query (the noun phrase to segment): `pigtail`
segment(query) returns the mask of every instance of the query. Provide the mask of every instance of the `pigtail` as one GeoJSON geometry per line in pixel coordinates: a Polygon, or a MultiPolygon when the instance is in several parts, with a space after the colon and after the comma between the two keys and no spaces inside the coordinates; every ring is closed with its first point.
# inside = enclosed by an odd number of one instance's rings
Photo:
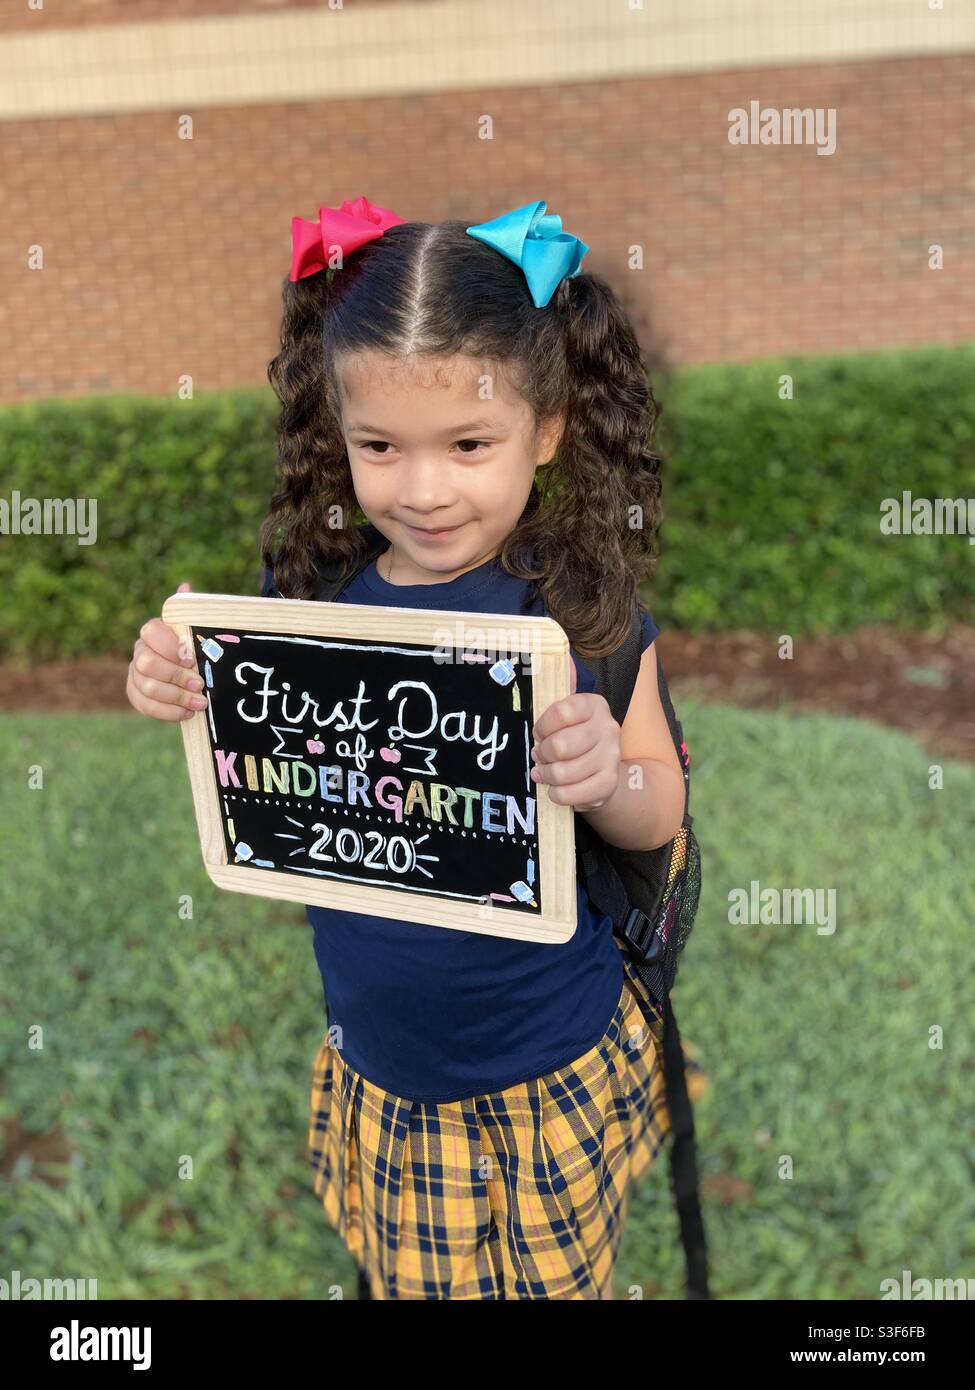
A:
{"type": "Polygon", "coordinates": [[[267,376],[281,404],[277,428],[277,489],[271,497],[270,510],[260,529],[259,542],[263,565],[273,566],[276,588],[286,598],[312,598],[317,557],[324,553],[329,559],[340,558],[350,562],[362,545],[354,525],[358,509],[346,458],[345,446],[330,401],[322,333],[331,294],[334,272],[322,271],[284,284],[280,351],[268,365],[267,376]]]}
{"type": "Polygon", "coordinates": [[[530,533],[545,576],[539,586],[550,612],[571,635],[582,658],[603,656],[620,646],[628,630],[639,584],[655,572],[655,544],[660,523],[661,461],[651,444],[658,412],[637,338],[615,292],[600,276],[585,273],[563,280],[553,300],[563,327],[567,418],[554,465],[543,469],[543,504],[532,509],[537,516],[524,518],[520,534],[530,533]]]}

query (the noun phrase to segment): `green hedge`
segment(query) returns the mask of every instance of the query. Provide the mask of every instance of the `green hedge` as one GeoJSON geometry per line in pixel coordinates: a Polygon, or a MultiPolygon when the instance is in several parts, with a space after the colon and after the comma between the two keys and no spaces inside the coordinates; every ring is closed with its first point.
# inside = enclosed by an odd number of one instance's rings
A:
{"type": "Polygon", "coordinates": [[[0,495],[8,499],[15,488],[25,497],[97,498],[97,542],[81,545],[75,536],[0,536],[0,584],[7,599],[0,654],[42,659],[100,653],[129,654],[143,621],[160,611],[164,598],[186,579],[199,591],[255,593],[260,570],[257,536],[274,484],[274,425],[276,404],[268,389],[209,394],[184,402],[129,396],[105,396],[76,401],[47,401],[0,409],[0,455],[5,459],[0,495]]]}
{"type": "Polygon", "coordinates": [[[975,550],[964,535],[881,535],[881,501],[909,491],[915,498],[975,498],[975,342],[966,345],[811,358],[779,358],[701,367],[676,373],[665,398],[660,433],[669,459],[664,488],[665,519],[656,606],[670,625],[693,631],[746,628],[794,634],[835,632],[876,621],[907,629],[940,628],[952,620],[975,622],[975,550]],[[792,376],[794,399],[779,400],[779,376],[792,376]]]}
{"type": "MultiPolygon", "coordinates": [[[[667,455],[660,571],[648,598],[658,625],[700,631],[742,627],[796,634],[844,630],[873,620],[929,629],[950,620],[975,621],[975,551],[964,536],[881,536],[880,501],[905,491],[925,498],[975,497],[975,344],[837,357],[791,358],[680,368],[662,388],[662,444],[667,455]],[[779,400],[779,378],[793,377],[794,400],[779,400]]],[[[5,600],[0,621],[0,657],[39,660],[99,653],[128,654],[140,626],[184,578],[198,590],[255,593],[259,569],[257,531],[274,485],[274,430],[277,402],[268,387],[205,395],[183,403],[128,395],[0,407],[1,498],[97,498],[97,543],[82,546],[75,535],[0,535],[0,583],[5,600]]]]}

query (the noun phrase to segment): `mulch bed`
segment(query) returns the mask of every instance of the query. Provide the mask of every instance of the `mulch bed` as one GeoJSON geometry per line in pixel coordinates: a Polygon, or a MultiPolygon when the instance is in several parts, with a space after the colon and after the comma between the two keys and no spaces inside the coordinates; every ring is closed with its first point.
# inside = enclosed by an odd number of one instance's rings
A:
{"type": "Polygon", "coordinates": [[[739,706],[770,708],[787,705],[795,712],[823,711],[864,718],[914,734],[927,748],[940,755],[975,761],[975,629],[957,623],[944,635],[916,633],[899,634],[883,626],[866,626],[845,634],[817,640],[796,639],[794,660],[780,660],[775,640],[750,632],[733,632],[704,636],[661,634],[658,648],[675,700],[678,689],[739,706]]]}
{"type": "MultiPolygon", "coordinates": [[[[775,639],[748,631],[698,635],[669,631],[658,638],[658,648],[676,704],[683,692],[739,706],[769,708],[787,705],[796,712],[820,710],[870,719],[915,734],[933,753],[975,761],[975,629],[957,624],[945,635],[919,633],[899,634],[882,626],[865,627],[843,635],[796,641],[793,661],[780,660],[775,639]]],[[[124,694],[128,661],[112,657],[50,663],[29,670],[0,665],[0,710],[39,710],[49,712],[92,710],[132,710],[124,694]]]]}

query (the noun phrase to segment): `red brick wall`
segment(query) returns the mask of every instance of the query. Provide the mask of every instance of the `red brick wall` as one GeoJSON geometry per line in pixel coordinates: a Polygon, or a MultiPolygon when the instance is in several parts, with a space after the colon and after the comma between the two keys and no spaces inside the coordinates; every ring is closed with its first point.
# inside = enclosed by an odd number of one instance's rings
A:
{"type": "Polygon", "coordinates": [[[262,383],[275,347],[281,283],[288,271],[290,218],[362,194],[407,218],[484,220],[540,196],[592,248],[583,265],[606,275],[625,294],[641,332],[652,324],[678,362],[958,341],[975,337],[975,160],[971,130],[975,54],[866,63],[673,76],[552,87],[195,111],[195,139],[177,140],[177,112],[3,123],[0,176],[7,202],[0,228],[0,390],[5,400],[106,391],[175,392],[179,375],[191,374],[198,390],[262,383]],[[808,146],[730,146],[726,113],[756,98],[766,107],[837,107],[837,153],[822,157],[808,146]],[[494,117],[494,141],[476,139],[476,122],[485,111],[494,117]],[[44,246],[44,271],[26,269],[28,246],[44,246]],[[645,270],[626,269],[631,244],[644,244],[645,270]],[[945,269],[928,270],[928,247],[944,245],[945,269]]]}

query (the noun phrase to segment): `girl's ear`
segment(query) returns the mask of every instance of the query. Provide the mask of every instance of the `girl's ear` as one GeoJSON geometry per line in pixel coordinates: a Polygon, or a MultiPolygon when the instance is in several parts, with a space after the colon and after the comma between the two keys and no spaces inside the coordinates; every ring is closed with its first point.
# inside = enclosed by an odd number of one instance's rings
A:
{"type": "Polygon", "coordinates": [[[564,431],[566,418],[565,413],[561,412],[547,421],[539,430],[538,445],[538,466],[542,466],[551,462],[556,452],[564,431]]]}

